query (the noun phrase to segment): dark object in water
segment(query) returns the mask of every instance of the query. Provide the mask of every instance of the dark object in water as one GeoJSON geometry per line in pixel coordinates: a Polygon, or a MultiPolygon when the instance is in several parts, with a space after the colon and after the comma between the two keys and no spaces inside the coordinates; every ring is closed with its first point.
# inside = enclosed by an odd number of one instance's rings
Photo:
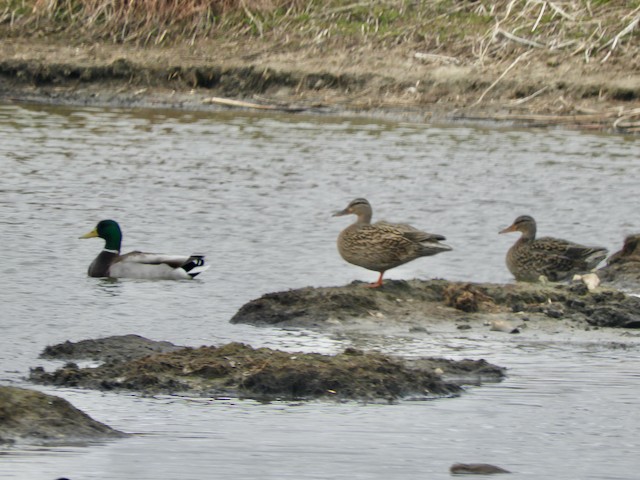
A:
{"type": "Polygon", "coordinates": [[[479,463],[464,464],[462,463],[454,463],[450,468],[450,472],[453,474],[468,474],[485,475],[503,473],[511,473],[511,472],[500,467],[489,464],[479,463]]]}

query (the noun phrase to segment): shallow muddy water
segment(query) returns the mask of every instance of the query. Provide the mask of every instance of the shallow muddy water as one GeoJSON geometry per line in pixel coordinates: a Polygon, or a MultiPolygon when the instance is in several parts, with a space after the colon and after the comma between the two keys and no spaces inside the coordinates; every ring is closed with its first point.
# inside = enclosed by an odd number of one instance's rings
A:
{"type": "Polygon", "coordinates": [[[373,281],[377,275],[341,261],[334,240],[351,219],[330,217],[355,197],[364,196],[373,204],[374,218],[408,222],[445,237],[454,250],[388,271],[387,278],[444,278],[455,280],[510,282],[503,256],[517,236],[496,234],[524,212],[538,219],[538,232],[618,250],[625,235],[640,231],[637,202],[640,139],[559,131],[434,126],[356,119],[214,113],[56,108],[0,105],[0,242],[4,245],[0,273],[1,334],[0,339],[0,382],[40,389],[64,397],[99,421],[137,436],[99,445],[3,448],[0,452],[0,477],[15,479],[199,479],[233,477],[237,479],[449,479],[448,467],[455,462],[490,462],[516,472],[509,478],[600,479],[638,478],[640,348],[636,331],[620,332],[614,345],[593,334],[540,341],[527,334],[480,333],[395,335],[380,332],[346,336],[228,324],[228,320],[242,304],[267,292],[306,286],[342,285],[355,279],[373,281]],[[31,365],[57,366],[36,358],[47,344],[131,333],[191,346],[238,341],[294,351],[336,352],[350,345],[397,354],[479,358],[510,368],[505,382],[471,388],[460,398],[392,405],[319,402],[276,402],[269,404],[234,399],[142,398],[136,395],[35,387],[23,380],[31,365]],[[124,231],[123,249],[206,254],[212,268],[193,282],[88,279],[85,269],[103,245],[101,240],[78,240],[104,217],[118,220],[124,231]]]}

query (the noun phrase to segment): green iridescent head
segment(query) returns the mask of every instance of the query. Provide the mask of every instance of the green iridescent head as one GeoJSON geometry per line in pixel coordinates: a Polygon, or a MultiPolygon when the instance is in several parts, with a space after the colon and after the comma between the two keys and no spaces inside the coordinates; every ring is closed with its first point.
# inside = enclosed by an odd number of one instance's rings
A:
{"type": "Polygon", "coordinates": [[[90,238],[99,237],[105,240],[105,249],[120,251],[122,239],[122,234],[118,223],[113,220],[101,220],[93,230],[82,236],[79,238],[90,238]]]}

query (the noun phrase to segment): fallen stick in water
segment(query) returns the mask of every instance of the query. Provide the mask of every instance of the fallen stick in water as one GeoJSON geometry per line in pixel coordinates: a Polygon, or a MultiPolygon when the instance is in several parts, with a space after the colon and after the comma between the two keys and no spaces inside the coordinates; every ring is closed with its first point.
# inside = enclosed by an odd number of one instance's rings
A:
{"type": "Polygon", "coordinates": [[[295,112],[299,112],[307,110],[307,107],[297,107],[273,105],[267,105],[250,102],[219,97],[210,97],[203,100],[202,103],[207,104],[214,104],[235,107],[274,111],[295,112]]]}

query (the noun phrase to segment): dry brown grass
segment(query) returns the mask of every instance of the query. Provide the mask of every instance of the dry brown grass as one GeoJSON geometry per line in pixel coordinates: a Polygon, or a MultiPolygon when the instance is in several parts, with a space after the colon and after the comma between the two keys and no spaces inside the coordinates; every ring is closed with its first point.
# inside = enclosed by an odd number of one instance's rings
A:
{"type": "Polygon", "coordinates": [[[158,44],[179,39],[191,40],[201,37],[207,37],[222,31],[227,31],[259,16],[269,15],[278,10],[297,8],[297,0],[138,0],[134,1],[128,0],[6,0],[4,9],[0,6],[0,22],[10,24],[25,33],[34,33],[38,30],[50,33],[63,31],[79,38],[107,39],[119,43],[135,42],[145,44],[151,42],[158,44]]]}
{"type": "Polygon", "coordinates": [[[61,34],[79,41],[106,41],[141,44],[165,44],[220,36],[231,37],[256,36],[282,39],[300,44],[329,44],[334,42],[383,46],[408,44],[422,52],[478,63],[513,58],[526,51],[559,55],[581,56],[585,62],[597,61],[606,62],[612,57],[624,58],[637,62],[640,15],[640,0],[436,0],[428,1],[388,0],[352,1],[330,0],[90,0],[0,0],[0,35],[40,35],[61,34]]]}
{"type": "MultiPolygon", "coordinates": [[[[113,1],[91,0],[80,2],[73,0],[35,0],[29,20],[47,28],[61,28],[67,31],[73,29],[88,36],[120,42],[161,43],[166,39],[179,37],[194,38],[208,35],[220,28],[220,18],[231,12],[237,12],[242,2],[234,0],[205,1],[193,0],[147,0],[137,1],[117,0],[113,1]]],[[[265,12],[275,8],[272,2],[266,0],[255,3],[265,12]]]]}

